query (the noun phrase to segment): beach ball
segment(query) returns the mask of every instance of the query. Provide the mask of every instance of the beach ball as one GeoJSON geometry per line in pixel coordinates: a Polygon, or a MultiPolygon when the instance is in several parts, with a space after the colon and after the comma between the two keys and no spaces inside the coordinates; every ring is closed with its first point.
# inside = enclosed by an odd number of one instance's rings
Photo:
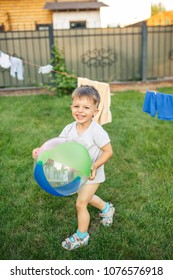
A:
{"type": "Polygon", "coordinates": [[[91,169],[91,159],[87,149],[86,150],[85,146],[77,142],[70,142],[63,138],[58,138],[59,137],[48,140],[44,143],[39,150],[37,158],[35,159],[34,170],[34,177],[39,186],[44,190],[50,194],[57,196],[69,196],[77,192],[81,186],[85,184],[88,179],[90,175],[91,169]]]}

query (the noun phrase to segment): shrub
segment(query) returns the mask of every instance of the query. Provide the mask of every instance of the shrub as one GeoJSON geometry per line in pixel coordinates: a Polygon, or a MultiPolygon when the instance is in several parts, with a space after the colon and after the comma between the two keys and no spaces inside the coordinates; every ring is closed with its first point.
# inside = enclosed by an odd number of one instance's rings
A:
{"type": "Polygon", "coordinates": [[[60,52],[57,46],[54,46],[52,51],[53,57],[50,64],[54,66],[54,70],[51,74],[51,78],[50,85],[48,85],[48,88],[59,96],[71,94],[76,87],[77,85],[77,77],[73,74],[68,72],[67,68],[66,68],[64,56],[60,52]]]}

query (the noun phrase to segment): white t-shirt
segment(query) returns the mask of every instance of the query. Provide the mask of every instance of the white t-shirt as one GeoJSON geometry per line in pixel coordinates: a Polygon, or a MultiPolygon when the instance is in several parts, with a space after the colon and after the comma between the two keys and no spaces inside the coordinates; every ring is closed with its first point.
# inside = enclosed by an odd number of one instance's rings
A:
{"type": "MultiPolygon", "coordinates": [[[[89,127],[81,134],[78,133],[76,127],[77,122],[76,121],[72,123],[67,125],[60,134],[59,137],[66,138],[68,142],[69,141],[74,141],[79,143],[85,146],[87,149],[90,155],[92,162],[95,162],[101,154],[102,152],[100,148],[109,143],[110,139],[107,132],[100,125],[94,121],[92,121],[89,127]]],[[[87,184],[100,183],[105,181],[104,164],[97,169],[97,173],[95,178],[93,179],[95,180],[89,180],[88,179],[87,184]]]]}

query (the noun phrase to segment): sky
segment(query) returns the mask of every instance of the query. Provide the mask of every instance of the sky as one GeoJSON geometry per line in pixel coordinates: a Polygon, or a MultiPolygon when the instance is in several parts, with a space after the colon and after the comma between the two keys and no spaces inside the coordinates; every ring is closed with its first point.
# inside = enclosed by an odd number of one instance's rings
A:
{"type": "Polygon", "coordinates": [[[151,15],[151,4],[157,4],[161,3],[165,8],[167,10],[173,10],[173,0],[98,0],[108,5],[110,7],[102,8],[101,9],[101,17],[102,27],[106,27],[107,25],[112,26],[120,25],[121,26],[132,23],[136,22],[149,18],[151,15]]]}
{"type": "Polygon", "coordinates": [[[150,1],[154,4],[158,4],[161,3],[165,8],[167,10],[173,10],[173,0],[152,0],[150,1]]]}

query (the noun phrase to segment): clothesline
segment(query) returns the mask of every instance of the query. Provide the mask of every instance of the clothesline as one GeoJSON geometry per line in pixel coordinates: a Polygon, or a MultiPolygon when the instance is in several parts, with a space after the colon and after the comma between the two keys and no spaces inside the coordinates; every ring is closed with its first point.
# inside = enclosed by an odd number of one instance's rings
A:
{"type": "Polygon", "coordinates": [[[53,66],[49,64],[45,66],[41,66],[30,62],[25,60],[24,61],[23,59],[24,63],[34,66],[39,67],[39,68],[38,72],[42,74],[47,74],[51,72],[53,72],[63,75],[68,76],[74,78],[78,79],[77,78],[77,76],[70,74],[69,74],[66,72],[61,72],[53,69],[53,66]]]}
{"type": "Polygon", "coordinates": [[[24,68],[23,63],[34,66],[39,68],[38,71],[39,74],[47,74],[51,72],[54,72],[63,75],[71,77],[77,79],[77,76],[70,74],[66,72],[61,72],[57,70],[54,70],[52,65],[49,64],[45,66],[41,66],[37,64],[33,63],[30,62],[26,60],[22,60],[21,58],[15,57],[12,55],[4,53],[0,51],[0,66],[5,69],[9,69],[10,67],[10,74],[12,77],[16,77],[20,80],[23,80],[24,78],[24,68]]]}

